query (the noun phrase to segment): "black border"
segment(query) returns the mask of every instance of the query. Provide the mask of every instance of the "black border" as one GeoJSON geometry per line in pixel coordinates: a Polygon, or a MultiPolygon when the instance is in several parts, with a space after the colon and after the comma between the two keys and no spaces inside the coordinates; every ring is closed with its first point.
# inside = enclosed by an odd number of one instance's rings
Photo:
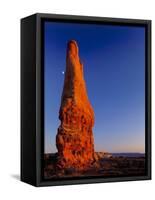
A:
{"type": "Polygon", "coordinates": [[[66,15],[44,14],[36,14],[37,20],[36,50],[36,67],[37,65],[36,74],[36,118],[36,176],[37,180],[36,185],[39,186],[62,185],[74,184],[97,183],[107,182],[124,181],[147,180],[151,179],[151,21],[149,20],[126,19],[108,18],[99,17],[81,16],[66,15]],[[54,180],[44,180],[42,175],[43,173],[43,164],[44,158],[43,160],[44,144],[44,66],[44,56],[43,51],[44,44],[43,40],[44,36],[43,25],[45,21],[62,22],[70,23],[99,24],[117,25],[124,26],[140,26],[145,27],[145,138],[146,166],[146,175],[142,176],[138,176],[106,177],[97,177],[71,178],[63,179],[65,178],[54,180]]]}

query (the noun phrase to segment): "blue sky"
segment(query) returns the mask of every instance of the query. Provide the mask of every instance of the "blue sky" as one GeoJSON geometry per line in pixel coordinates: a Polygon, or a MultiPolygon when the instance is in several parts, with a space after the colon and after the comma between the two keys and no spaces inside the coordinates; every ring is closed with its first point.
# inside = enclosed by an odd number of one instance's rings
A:
{"type": "Polygon", "coordinates": [[[60,124],[58,117],[59,110],[64,78],[66,51],[67,42],[72,39],[76,40],[78,44],[80,57],[84,67],[84,75],[89,99],[94,109],[95,115],[95,125],[93,129],[96,151],[121,152],[145,152],[145,31],[144,27],[109,25],[80,24],[53,22],[45,22],[44,28],[45,32],[44,37],[44,55],[45,61],[44,65],[45,69],[45,114],[45,152],[56,152],[55,139],[57,133],[57,129],[60,124]]]}

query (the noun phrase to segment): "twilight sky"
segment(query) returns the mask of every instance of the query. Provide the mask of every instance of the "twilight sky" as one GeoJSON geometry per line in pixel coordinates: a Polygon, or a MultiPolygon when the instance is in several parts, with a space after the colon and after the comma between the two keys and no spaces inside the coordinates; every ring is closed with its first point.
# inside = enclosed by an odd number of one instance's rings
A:
{"type": "Polygon", "coordinates": [[[57,133],[57,129],[60,124],[58,116],[63,85],[64,77],[66,54],[66,46],[68,41],[72,39],[76,40],[78,44],[80,57],[84,67],[84,76],[86,83],[88,95],[90,101],[94,109],[95,115],[95,125],[93,129],[95,144],[95,151],[122,152],[145,152],[145,78],[145,30],[143,27],[107,25],[80,24],[53,22],[45,22],[44,28],[45,32],[44,37],[44,46],[45,54],[44,53],[45,82],[45,152],[56,152],[55,139],[57,133]]]}

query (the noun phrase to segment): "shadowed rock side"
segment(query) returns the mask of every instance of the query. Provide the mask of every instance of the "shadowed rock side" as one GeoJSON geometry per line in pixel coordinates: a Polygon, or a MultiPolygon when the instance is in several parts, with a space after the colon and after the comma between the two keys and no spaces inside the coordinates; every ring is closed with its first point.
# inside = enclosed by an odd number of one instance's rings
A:
{"type": "Polygon", "coordinates": [[[83,169],[88,167],[94,160],[94,140],[93,135],[92,128],[94,124],[94,114],[93,109],[89,101],[87,94],[86,86],[84,78],[83,70],[83,66],[80,60],[78,52],[78,48],[77,43],[73,40],[68,42],[67,50],[65,78],[59,113],[59,118],[61,122],[60,126],[59,126],[56,138],[56,144],[58,151],[58,156],[57,167],[61,169],[68,168],[72,167],[76,169],[83,169]]]}

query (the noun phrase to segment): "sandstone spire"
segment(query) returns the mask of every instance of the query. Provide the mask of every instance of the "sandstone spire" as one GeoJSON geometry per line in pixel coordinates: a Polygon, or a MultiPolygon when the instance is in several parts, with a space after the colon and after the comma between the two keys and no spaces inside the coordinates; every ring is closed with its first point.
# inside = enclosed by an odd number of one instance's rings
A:
{"type": "Polygon", "coordinates": [[[59,118],[61,122],[60,127],[59,125],[58,132],[56,138],[56,144],[58,151],[58,167],[63,168],[73,167],[78,169],[82,169],[88,166],[94,159],[94,142],[92,128],[94,124],[94,114],[93,109],[89,101],[87,94],[86,86],[84,78],[83,70],[83,66],[80,60],[78,52],[78,47],[76,41],[72,40],[68,42],[67,51],[65,77],[60,109],[59,114],[59,118]]]}

